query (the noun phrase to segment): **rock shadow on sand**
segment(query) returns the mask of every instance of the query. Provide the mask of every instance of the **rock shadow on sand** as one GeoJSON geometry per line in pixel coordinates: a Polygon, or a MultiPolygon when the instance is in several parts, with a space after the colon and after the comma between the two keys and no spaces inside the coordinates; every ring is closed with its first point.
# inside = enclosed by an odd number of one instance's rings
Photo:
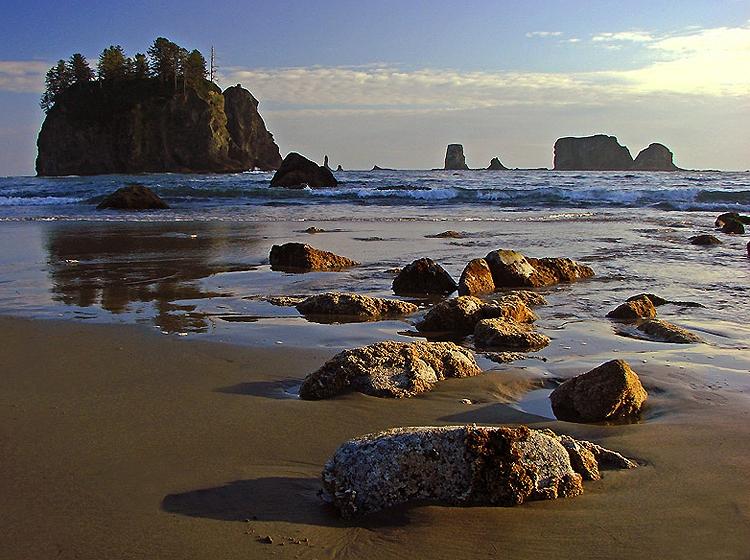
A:
{"type": "Polygon", "coordinates": [[[369,528],[401,527],[408,524],[407,508],[395,508],[373,514],[353,522],[342,520],[332,506],[325,504],[318,495],[321,485],[319,478],[266,477],[255,479],[233,481],[220,486],[166,495],[161,504],[161,509],[166,512],[198,518],[238,522],[268,521],[334,527],[355,526],[369,528]]]}
{"type": "Polygon", "coordinates": [[[297,378],[286,378],[279,380],[246,382],[224,387],[217,388],[213,391],[220,393],[261,397],[282,400],[289,399],[297,399],[302,380],[297,378]]]}

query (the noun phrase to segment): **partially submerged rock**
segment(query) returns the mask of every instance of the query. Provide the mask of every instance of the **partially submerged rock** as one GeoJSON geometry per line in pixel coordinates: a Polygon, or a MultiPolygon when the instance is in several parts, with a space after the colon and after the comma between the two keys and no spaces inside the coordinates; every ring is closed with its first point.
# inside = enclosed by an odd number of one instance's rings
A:
{"type": "Polygon", "coordinates": [[[394,293],[401,295],[450,294],[458,287],[452,277],[438,264],[428,258],[422,258],[414,261],[402,269],[394,280],[392,286],[394,293]]]}
{"type": "Polygon", "coordinates": [[[420,332],[451,332],[456,334],[463,335],[473,332],[478,322],[483,319],[490,318],[502,318],[513,321],[526,323],[536,321],[536,316],[527,306],[522,299],[510,293],[509,295],[492,302],[486,302],[474,296],[461,296],[443,301],[432,307],[425,316],[416,326],[420,332]]]}
{"type": "Polygon", "coordinates": [[[597,479],[599,470],[613,466],[616,462],[604,459],[605,454],[618,455],[622,460],[623,468],[635,468],[636,464],[615,453],[586,442],[558,436],[548,430],[534,430],[525,426],[507,427],[482,427],[468,426],[397,428],[352,439],[340,446],[326,464],[322,473],[323,499],[336,507],[343,518],[352,518],[413,501],[465,506],[513,506],[527,501],[577,496],[583,492],[582,478],[597,479]]]}
{"type": "Polygon", "coordinates": [[[643,293],[632,296],[627,299],[628,302],[642,299],[643,297],[648,298],[655,307],[671,303],[670,301],[655,294],[647,293],[643,293]]]}
{"type": "Polygon", "coordinates": [[[529,258],[516,251],[508,250],[497,250],[489,253],[485,258],[491,272],[496,289],[502,287],[535,287],[548,286],[563,282],[571,282],[594,276],[594,270],[567,258],[543,258],[539,259],[529,258]]]}
{"type": "Polygon", "coordinates": [[[433,235],[426,235],[425,238],[445,238],[460,239],[464,237],[464,233],[453,230],[446,230],[446,231],[433,235]]]}
{"type": "Polygon", "coordinates": [[[324,166],[319,166],[314,162],[295,152],[290,152],[283,160],[279,168],[274,175],[269,186],[274,187],[300,188],[307,186],[314,188],[330,187],[334,187],[338,184],[332,172],[324,166]]]}
{"type": "Polygon", "coordinates": [[[301,399],[314,400],[329,398],[348,391],[355,391],[378,397],[408,398],[431,390],[434,384],[449,377],[467,377],[479,375],[482,371],[470,351],[450,342],[426,342],[420,341],[411,343],[390,341],[385,341],[339,353],[317,370],[306,377],[300,388],[299,395],[301,399]]]}
{"type": "Polygon", "coordinates": [[[612,360],[590,371],[564,382],[551,393],[550,398],[555,416],[561,420],[575,422],[597,422],[628,418],[638,415],[648,395],[642,385],[638,376],[627,363],[621,360],[612,360]]]}
{"type": "Polygon", "coordinates": [[[97,209],[139,210],[169,209],[169,207],[160,197],[149,188],[139,184],[132,184],[120,188],[108,195],[98,204],[97,209]]]}
{"type": "Polygon", "coordinates": [[[536,350],[546,347],[550,342],[549,336],[533,331],[532,326],[501,318],[483,319],[476,324],[474,335],[474,341],[477,348],[499,348],[515,350],[536,350]]]}
{"type": "Polygon", "coordinates": [[[312,234],[325,233],[326,231],[327,230],[323,229],[313,226],[311,226],[304,230],[304,232],[308,234],[312,234]]]}
{"type": "Polygon", "coordinates": [[[637,326],[637,330],[645,334],[652,340],[662,342],[683,344],[696,343],[704,343],[705,341],[699,336],[683,328],[663,320],[653,319],[642,322],[637,326]]]}
{"type": "Polygon", "coordinates": [[[688,241],[694,245],[709,246],[718,245],[722,243],[719,239],[712,235],[705,234],[701,234],[696,236],[690,237],[688,241]]]}
{"type": "Polygon", "coordinates": [[[495,291],[495,286],[490,269],[485,259],[473,259],[465,267],[460,278],[458,286],[458,291],[459,295],[473,295],[488,294],[495,291]]]}
{"type": "Polygon", "coordinates": [[[641,297],[629,300],[608,313],[607,317],[613,319],[629,322],[635,321],[639,319],[650,319],[656,317],[657,312],[651,299],[648,296],[644,295],[641,297]]]}
{"type": "Polygon", "coordinates": [[[722,228],[728,223],[735,221],[739,222],[746,225],[750,224],[750,216],[745,216],[735,212],[728,212],[720,215],[716,218],[715,223],[716,228],[722,228]]]}
{"type": "Polygon", "coordinates": [[[418,311],[418,306],[412,303],[392,299],[376,298],[357,294],[345,293],[326,293],[309,297],[296,305],[297,310],[304,315],[317,315],[351,317],[363,319],[376,319],[381,317],[407,315],[418,311]]]}
{"type": "Polygon", "coordinates": [[[742,222],[738,220],[727,220],[721,228],[721,232],[729,234],[744,234],[745,230],[744,226],[742,222]]]}
{"type": "Polygon", "coordinates": [[[271,268],[275,270],[293,271],[298,272],[339,270],[359,265],[356,261],[330,252],[317,249],[307,244],[297,243],[288,243],[281,245],[273,245],[269,257],[271,268]]]}

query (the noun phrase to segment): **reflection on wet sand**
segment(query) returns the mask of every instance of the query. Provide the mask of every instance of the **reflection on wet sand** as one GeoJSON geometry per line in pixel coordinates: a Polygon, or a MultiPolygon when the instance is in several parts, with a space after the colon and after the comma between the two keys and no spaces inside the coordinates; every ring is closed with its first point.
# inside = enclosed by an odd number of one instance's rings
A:
{"type": "Polygon", "coordinates": [[[182,301],[223,296],[221,292],[202,289],[200,280],[220,272],[249,270],[253,268],[252,256],[260,239],[258,231],[262,226],[254,224],[237,225],[218,223],[172,223],[167,225],[150,223],[120,223],[114,224],[66,223],[47,227],[46,243],[48,270],[52,283],[53,298],[65,304],[85,308],[97,306],[113,314],[135,313],[153,316],[154,324],[166,332],[205,332],[209,325],[205,315],[196,311],[196,306],[182,301]]]}

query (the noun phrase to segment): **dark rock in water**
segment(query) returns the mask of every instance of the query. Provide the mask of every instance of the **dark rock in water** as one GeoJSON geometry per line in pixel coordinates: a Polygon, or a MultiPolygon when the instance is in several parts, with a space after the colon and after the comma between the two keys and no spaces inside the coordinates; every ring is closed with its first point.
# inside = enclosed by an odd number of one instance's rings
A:
{"type": "Polygon", "coordinates": [[[338,293],[327,293],[309,297],[295,306],[302,315],[317,315],[355,317],[362,319],[375,319],[390,316],[407,315],[418,311],[418,306],[408,302],[391,299],[375,298],[358,294],[338,293]]]}
{"type": "Polygon", "coordinates": [[[618,419],[623,419],[638,415],[648,395],[642,385],[638,376],[627,363],[621,360],[612,360],[590,371],[564,382],[551,393],[550,398],[555,416],[561,420],[575,422],[597,422],[618,419]]]}
{"type": "Polygon", "coordinates": [[[466,163],[462,144],[449,144],[447,147],[444,168],[446,170],[468,170],[468,167],[466,163]]]}
{"type": "Polygon", "coordinates": [[[702,234],[703,235],[694,236],[689,238],[689,242],[694,245],[709,246],[718,245],[722,243],[719,239],[712,235],[702,234]]]}
{"type": "Polygon", "coordinates": [[[374,165],[371,171],[394,171],[394,169],[390,168],[384,168],[377,166],[379,165],[374,165]]]}
{"type": "Polygon", "coordinates": [[[280,153],[271,133],[267,131],[265,124],[258,111],[258,102],[251,93],[239,85],[227,88],[224,92],[224,109],[227,119],[227,127],[231,140],[229,151],[230,158],[238,161],[243,169],[257,169],[269,171],[278,169],[282,162],[280,153]]]}
{"type": "Polygon", "coordinates": [[[629,302],[639,300],[643,298],[646,298],[650,300],[654,307],[659,307],[659,306],[671,303],[670,301],[657,295],[648,293],[644,293],[629,297],[627,300],[629,302]]]}
{"type": "Polygon", "coordinates": [[[640,319],[650,319],[656,317],[657,312],[651,299],[645,295],[638,298],[629,300],[607,314],[608,318],[629,322],[636,321],[640,319]]]}
{"type": "Polygon", "coordinates": [[[532,326],[503,318],[492,318],[479,321],[476,325],[474,333],[474,341],[477,348],[499,348],[513,350],[537,350],[549,346],[550,340],[546,335],[533,331],[532,326]]]}
{"type": "Polygon", "coordinates": [[[478,375],[482,373],[471,352],[450,342],[403,342],[385,341],[339,353],[317,370],[306,377],[300,388],[299,395],[302,399],[311,400],[326,399],[348,391],[355,391],[378,397],[406,398],[430,391],[436,382],[452,377],[468,377],[478,375]]]}
{"type": "Polygon", "coordinates": [[[497,157],[493,157],[495,158],[492,158],[488,167],[487,166],[487,170],[508,170],[508,168],[503,165],[497,157]]]}
{"type": "Polygon", "coordinates": [[[338,164],[336,170],[336,172],[340,172],[344,171],[344,170],[341,164],[338,164]]]}
{"type": "Polygon", "coordinates": [[[705,341],[700,337],[681,327],[662,320],[653,319],[642,322],[637,326],[637,330],[647,335],[652,340],[660,342],[684,344],[697,343],[704,343],[705,341]]]}
{"type": "Polygon", "coordinates": [[[750,216],[745,216],[734,212],[722,213],[724,214],[719,215],[715,221],[715,226],[718,228],[723,228],[725,224],[730,223],[728,222],[736,221],[746,225],[750,223],[750,216]]]}
{"type": "Polygon", "coordinates": [[[288,243],[281,245],[273,245],[270,254],[270,262],[272,270],[295,271],[303,272],[310,271],[320,271],[339,270],[359,265],[356,261],[325,251],[314,248],[309,245],[300,243],[288,243]]]}
{"type": "Polygon", "coordinates": [[[257,103],[249,92],[237,86],[224,94],[216,85],[206,80],[176,93],[172,84],[154,78],[128,80],[76,83],[60,94],[45,119],[38,137],[37,174],[41,176],[113,174],[151,172],[238,172],[254,167],[269,170],[277,168],[280,162],[278,149],[257,111],[257,103]]]}
{"type": "Polygon", "coordinates": [[[394,292],[399,295],[448,294],[456,291],[457,285],[451,276],[439,265],[427,257],[414,261],[403,268],[393,282],[392,288],[394,292]]]}
{"type": "Polygon", "coordinates": [[[326,230],[313,226],[312,226],[303,231],[308,234],[313,234],[324,233],[327,231],[326,230]]]}
{"type": "Polygon", "coordinates": [[[143,210],[168,209],[169,207],[163,200],[150,189],[142,185],[137,184],[133,184],[118,189],[113,193],[109,194],[97,207],[97,209],[143,210]]]}
{"type": "Polygon", "coordinates": [[[448,230],[438,234],[430,235],[426,235],[425,238],[442,238],[461,239],[465,237],[463,233],[456,231],[452,230],[448,230]]]}
{"type": "Polygon", "coordinates": [[[723,233],[732,234],[744,234],[745,230],[744,226],[742,222],[738,220],[727,220],[722,227],[721,230],[723,233]]]}
{"type": "Polygon", "coordinates": [[[426,313],[422,321],[416,324],[416,328],[421,332],[450,332],[460,335],[471,334],[480,320],[488,318],[500,318],[523,323],[536,321],[536,315],[527,306],[521,298],[513,294],[509,294],[493,302],[487,302],[472,296],[461,296],[443,301],[437,304],[426,313]]]}
{"type": "Polygon", "coordinates": [[[478,295],[491,293],[495,291],[495,286],[490,269],[485,259],[473,259],[465,267],[460,278],[458,286],[458,291],[459,295],[478,295]]]}
{"type": "Polygon", "coordinates": [[[331,169],[329,165],[329,159],[328,155],[325,155],[324,158],[324,162],[323,167],[328,170],[331,171],[331,169]]]}
{"type": "Polygon", "coordinates": [[[593,276],[594,272],[591,268],[566,258],[545,258],[539,259],[527,258],[519,252],[508,250],[497,250],[489,253],[485,258],[491,272],[496,289],[503,287],[537,287],[553,285],[562,282],[571,282],[593,276]]]}
{"type": "Polygon", "coordinates": [[[646,171],[677,171],[680,169],[673,164],[673,153],[665,146],[659,143],[652,143],[638,154],[633,163],[633,170],[646,171]]]}
{"type": "Polygon", "coordinates": [[[269,186],[274,187],[300,188],[307,186],[314,188],[335,187],[338,183],[330,170],[322,166],[318,165],[314,162],[295,152],[290,152],[284,159],[278,170],[274,175],[269,186]]]}
{"type": "Polygon", "coordinates": [[[594,136],[584,137],[567,137],[558,139],[554,146],[554,170],[615,170],[619,171],[631,169],[634,163],[631,154],[627,148],[619,144],[616,137],[599,134],[594,136]]]}
{"type": "Polygon", "coordinates": [[[636,468],[636,464],[617,453],[607,450],[589,442],[575,440],[567,436],[558,436],[549,430],[534,430],[524,426],[483,427],[472,425],[437,427],[399,428],[359,437],[342,444],[326,464],[322,473],[323,499],[336,507],[343,518],[353,518],[402,504],[412,502],[465,506],[515,506],[527,501],[577,496],[583,492],[582,479],[598,479],[600,468],[636,468]]]}

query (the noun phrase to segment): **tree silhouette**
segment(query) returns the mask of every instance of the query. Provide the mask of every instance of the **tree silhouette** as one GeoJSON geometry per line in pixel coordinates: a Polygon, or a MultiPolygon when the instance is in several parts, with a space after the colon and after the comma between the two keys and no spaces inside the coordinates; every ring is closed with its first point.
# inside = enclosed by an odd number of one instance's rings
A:
{"type": "Polygon", "coordinates": [[[98,76],[100,80],[122,80],[128,76],[129,70],[126,57],[124,51],[120,45],[113,45],[103,50],[99,57],[98,70],[98,76]]]}
{"type": "Polygon", "coordinates": [[[69,58],[68,65],[71,75],[72,83],[79,83],[88,82],[94,79],[94,73],[85,57],[79,53],[75,53],[69,58]]]}
{"type": "Polygon", "coordinates": [[[193,50],[187,57],[185,63],[185,79],[188,86],[196,86],[206,79],[207,75],[206,61],[202,54],[197,50],[193,50]]]}
{"type": "Polygon", "coordinates": [[[70,70],[65,61],[61,59],[57,64],[48,70],[45,79],[45,90],[40,101],[40,105],[45,112],[49,112],[59,95],[71,85],[72,81],[72,75],[70,70]]]}

